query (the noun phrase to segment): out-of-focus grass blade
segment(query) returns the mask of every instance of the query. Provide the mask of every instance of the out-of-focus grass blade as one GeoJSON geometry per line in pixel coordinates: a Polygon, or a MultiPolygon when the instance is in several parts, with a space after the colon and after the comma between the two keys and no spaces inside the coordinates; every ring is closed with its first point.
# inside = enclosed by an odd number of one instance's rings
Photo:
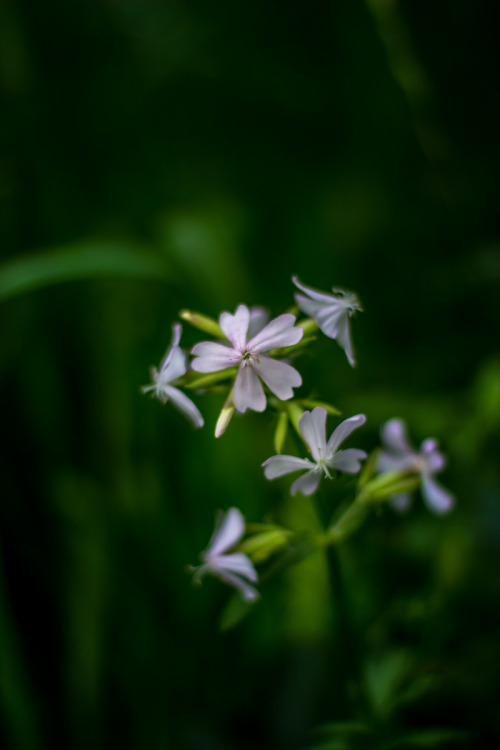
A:
{"type": "Polygon", "coordinates": [[[27,674],[6,595],[3,579],[3,572],[0,567],[0,712],[14,747],[18,750],[39,750],[42,746],[42,741],[40,733],[39,718],[27,674]]]}
{"type": "Polygon", "coordinates": [[[416,731],[415,733],[406,735],[394,741],[382,746],[380,750],[408,750],[411,748],[442,748],[446,747],[451,748],[455,748],[457,743],[461,744],[470,742],[472,738],[470,734],[461,730],[443,729],[435,728],[435,729],[416,731]]]}
{"type": "Polygon", "coordinates": [[[87,278],[104,277],[127,277],[153,279],[163,279],[171,275],[167,268],[167,264],[164,258],[155,255],[149,250],[136,246],[108,243],[88,242],[64,247],[38,254],[22,256],[17,259],[11,259],[0,265],[0,301],[47,285],[87,278]]]}

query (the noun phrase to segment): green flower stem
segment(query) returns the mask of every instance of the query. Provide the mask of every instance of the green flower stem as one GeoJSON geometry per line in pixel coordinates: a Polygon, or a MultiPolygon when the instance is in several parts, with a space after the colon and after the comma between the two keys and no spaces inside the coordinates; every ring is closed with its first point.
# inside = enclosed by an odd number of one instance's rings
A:
{"type": "Polygon", "coordinates": [[[322,503],[320,497],[316,496],[318,514],[326,530],[325,535],[319,540],[325,548],[332,598],[334,605],[338,627],[335,639],[336,669],[341,680],[351,688],[344,692],[345,705],[339,707],[342,712],[349,716],[353,711],[353,706],[349,705],[353,700],[355,714],[364,704],[362,692],[363,681],[362,668],[357,640],[356,630],[351,616],[348,595],[343,578],[341,561],[336,546],[360,526],[366,516],[364,505],[358,504],[356,500],[341,516],[339,520],[332,526],[324,522],[327,512],[326,503],[322,503]]]}
{"type": "Polygon", "coordinates": [[[233,367],[205,375],[192,377],[191,373],[185,383],[180,382],[180,384],[189,389],[202,389],[207,388],[228,379],[232,379],[236,376],[238,369],[233,367]]]}
{"type": "Polygon", "coordinates": [[[320,542],[324,546],[328,546],[337,545],[343,542],[359,528],[368,516],[371,509],[371,505],[361,498],[357,497],[353,503],[346,509],[334,523],[329,526],[320,542]]]}
{"type": "Polygon", "coordinates": [[[353,503],[344,510],[327,529],[323,537],[319,540],[320,544],[327,547],[341,543],[353,534],[363,523],[368,516],[372,508],[379,506],[390,497],[402,492],[406,492],[416,489],[421,482],[418,476],[409,476],[403,472],[393,471],[378,476],[358,488],[358,492],[353,503]]]}

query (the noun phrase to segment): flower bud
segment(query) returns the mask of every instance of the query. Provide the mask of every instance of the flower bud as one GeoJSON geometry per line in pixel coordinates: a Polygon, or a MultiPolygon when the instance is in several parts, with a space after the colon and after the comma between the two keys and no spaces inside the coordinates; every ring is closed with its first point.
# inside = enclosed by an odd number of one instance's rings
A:
{"type": "Polygon", "coordinates": [[[215,319],[200,313],[188,310],[183,310],[179,312],[179,317],[190,324],[194,327],[217,338],[225,338],[224,334],[219,324],[215,319]]]}

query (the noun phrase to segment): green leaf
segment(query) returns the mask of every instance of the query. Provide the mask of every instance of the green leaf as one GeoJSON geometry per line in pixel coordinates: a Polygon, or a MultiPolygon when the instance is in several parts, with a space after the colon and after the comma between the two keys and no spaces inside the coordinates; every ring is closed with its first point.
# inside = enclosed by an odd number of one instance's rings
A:
{"type": "Polygon", "coordinates": [[[244,601],[239,593],[234,593],[228,602],[221,615],[220,626],[221,631],[225,632],[233,628],[241,622],[251,611],[255,605],[255,602],[248,602],[244,601]]]}
{"type": "Polygon", "coordinates": [[[166,279],[169,272],[164,259],[136,246],[102,242],[88,242],[76,244],[37,254],[24,256],[6,261],[0,265],[0,300],[8,299],[14,296],[53,284],[83,279],[106,277],[124,277],[154,279],[166,279]]]}

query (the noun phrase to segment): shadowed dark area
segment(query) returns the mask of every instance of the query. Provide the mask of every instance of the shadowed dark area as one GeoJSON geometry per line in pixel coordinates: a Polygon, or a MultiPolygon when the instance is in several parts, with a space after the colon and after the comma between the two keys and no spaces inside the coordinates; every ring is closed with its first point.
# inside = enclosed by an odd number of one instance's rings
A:
{"type": "MultiPolygon", "coordinates": [[[[226,0],[5,0],[0,6],[0,369],[3,397],[0,523],[0,746],[9,750],[251,750],[495,747],[500,741],[497,704],[500,673],[500,373],[498,293],[500,280],[498,38],[493,1],[354,0],[341,2],[237,3],[226,0]],[[305,382],[299,393],[333,403],[345,417],[364,412],[368,420],[352,444],[369,452],[379,445],[379,425],[395,415],[406,420],[415,445],[432,435],[449,460],[441,481],[456,497],[456,509],[445,518],[430,514],[418,494],[407,516],[384,507],[333,554],[313,554],[263,581],[261,601],[235,629],[219,629],[232,590],[210,578],[194,589],[187,569],[207,545],[217,508],[239,507],[249,523],[269,518],[298,529],[315,527],[314,506],[309,498],[288,496],[289,481],[266,482],[260,464],[273,453],[273,413],[236,416],[219,441],[212,436],[226,393],[190,394],[205,417],[205,429],[196,432],[179,412],[141,394],[151,365],[162,360],[181,308],[217,316],[241,303],[267,306],[275,317],[293,305],[294,275],[322,290],[340,287],[357,291],[365,310],[351,321],[358,366],[350,368],[340,347],[323,337],[296,364],[305,382]]],[[[333,510],[353,493],[351,479],[326,484],[321,500],[333,510]]],[[[182,344],[188,349],[208,336],[184,324],[182,344]]]]}

